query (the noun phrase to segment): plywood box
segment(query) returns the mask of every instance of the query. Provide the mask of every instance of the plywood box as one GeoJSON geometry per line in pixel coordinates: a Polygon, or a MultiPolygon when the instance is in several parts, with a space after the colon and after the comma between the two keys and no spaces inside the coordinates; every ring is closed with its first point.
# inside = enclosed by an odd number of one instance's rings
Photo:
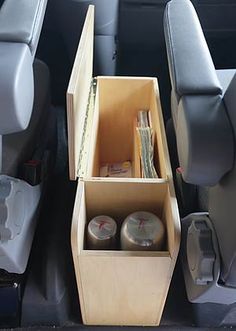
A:
{"type": "Polygon", "coordinates": [[[92,77],[93,55],[93,38],[94,6],[89,6],[88,12],[71,76],[67,94],[70,177],[74,180],[78,179],[78,185],[73,214],[71,234],[71,243],[83,322],[90,325],[159,325],[178,253],[180,240],[180,223],[166,141],[160,102],[157,79],[149,77],[97,77],[95,81],[92,77]],[[165,225],[166,231],[166,241],[162,251],[125,251],[117,250],[107,251],[86,249],[85,231],[88,221],[95,216],[105,214],[113,217],[117,222],[119,227],[126,216],[137,210],[144,210],[152,212],[161,218],[165,225]],[[150,110],[154,136],[154,164],[160,178],[154,179],[147,179],[139,178],[138,171],[133,172],[134,178],[105,178],[99,177],[100,164],[130,160],[136,169],[136,145],[134,131],[134,119],[141,108],[150,110]]]}

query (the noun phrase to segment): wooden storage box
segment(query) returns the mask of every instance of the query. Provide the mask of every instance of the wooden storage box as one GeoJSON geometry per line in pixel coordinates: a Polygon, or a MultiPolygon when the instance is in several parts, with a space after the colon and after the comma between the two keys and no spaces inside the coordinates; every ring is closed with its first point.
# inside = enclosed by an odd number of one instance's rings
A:
{"type": "Polygon", "coordinates": [[[74,180],[78,178],[78,185],[73,214],[71,236],[72,251],[83,322],[90,325],[158,325],[160,321],[178,253],[180,240],[180,224],[177,204],[174,190],[160,103],[157,78],[108,77],[97,77],[96,84],[92,77],[94,6],[89,6],[68,89],[67,99],[69,148],[70,178],[74,180]],[[85,238],[86,225],[90,219],[97,215],[105,214],[115,218],[119,226],[127,215],[137,210],[146,210],[154,213],[163,220],[166,230],[166,242],[162,251],[146,251],[140,252],[115,250],[111,251],[87,250],[85,238]],[[154,179],[145,179],[136,177],[136,172],[133,178],[103,178],[98,176],[101,163],[117,162],[129,160],[135,165],[136,146],[134,136],[134,119],[140,109],[150,109],[154,138],[154,164],[160,178],[154,179]]]}

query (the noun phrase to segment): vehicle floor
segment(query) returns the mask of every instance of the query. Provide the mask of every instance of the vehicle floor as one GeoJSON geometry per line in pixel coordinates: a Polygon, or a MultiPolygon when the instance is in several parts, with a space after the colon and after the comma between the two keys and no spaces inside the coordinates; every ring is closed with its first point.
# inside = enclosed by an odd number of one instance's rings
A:
{"type": "MultiPolygon", "coordinates": [[[[138,330],[147,331],[199,331],[206,331],[217,330],[221,331],[222,330],[226,330],[226,328],[215,328],[217,329],[209,328],[190,327],[180,326],[175,326],[169,327],[171,326],[149,327],[113,327],[91,326],[77,325],[79,326],[67,327],[69,326],[61,327],[40,327],[20,328],[14,329],[15,331],[19,330],[20,331],[49,331],[53,330],[64,331],[140,331],[138,330]]],[[[235,330],[234,328],[230,328],[230,330],[235,330]]],[[[4,330],[10,330],[8,329],[1,329],[4,330]]]]}

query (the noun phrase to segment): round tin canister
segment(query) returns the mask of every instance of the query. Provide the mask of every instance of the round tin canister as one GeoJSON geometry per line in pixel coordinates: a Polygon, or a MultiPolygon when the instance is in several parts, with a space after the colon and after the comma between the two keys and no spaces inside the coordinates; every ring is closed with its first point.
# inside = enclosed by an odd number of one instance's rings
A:
{"type": "Polygon", "coordinates": [[[101,215],[95,217],[89,222],[87,232],[87,245],[88,249],[103,250],[107,250],[116,248],[117,240],[116,236],[117,232],[117,225],[113,218],[110,217],[105,215],[101,215]]]}
{"type": "Polygon", "coordinates": [[[165,233],[165,228],[161,220],[157,216],[152,213],[144,211],[139,211],[131,214],[125,219],[122,225],[121,232],[121,249],[124,250],[138,251],[143,250],[160,250],[163,245],[165,233]]]}

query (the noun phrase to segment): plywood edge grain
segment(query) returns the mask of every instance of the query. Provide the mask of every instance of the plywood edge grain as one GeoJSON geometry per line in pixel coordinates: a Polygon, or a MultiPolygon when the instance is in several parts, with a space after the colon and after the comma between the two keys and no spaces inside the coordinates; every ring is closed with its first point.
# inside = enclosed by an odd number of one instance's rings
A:
{"type": "Polygon", "coordinates": [[[71,233],[71,242],[72,254],[74,265],[76,280],[78,289],[79,297],[81,308],[81,312],[83,320],[86,324],[86,310],[84,294],[83,287],[82,279],[81,277],[82,273],[80,269],[80,258],[81,252],[83,248],[84,227],[83,220],[80,216],[84,209],[85,212],[85,205],[84,200],[85,196],[84,187],[84,182],[79,182],[76,195],[73,214],[72,218],[71,233]]]}
{"type": "Polygon", "coordinates": [[[104,182],[125,183],[136,183],[151,184],[155,184],[155,185],[168,183],[168,179],[162,178],[155,178],[157,179],[147,178],[125,178],[125,180],[124,182],[124,178],[108,177],[88,177],[87,179],[86,177],[86,182],[104,182]]]}
{"type": "Polygon", "coordinates": [[[173,247],[175,247],[171,250],[171,254],[173,259],[174,264],[174,266],[177,259],[178,254],[180,246],[181,234],[181,226],[179,214],[177,201],[175,193],[173,178],[172,170],[171,167],[168,147],[166,138],[166,134],[164,124],[161,105],[159,89],[157,80],[153,80],[154,85],[154,89],[156,96],[158,112],[160,123],[160,125],[162,140],[164,155],[166,162],[166,168],[167,176],[169,184],[169,189],[171,208],[173,216],[174,229],[175,233],[174,238],[174,243],[173,247]]]}
{"type": "Polygon", "coordinates": [[[74,123],[73,108],[74,110],[73,96],[71,93],[67,93],[66,97],[67,107],[67,115],[68,135],[68,145],[69,165],[69,175],[71,180],[76,180],[75,160],[75,154],[74,152],[75,148],[74,139],[73,137],[75,136],[74,123]]]}
{"type": "Polygon", "coordinates": [[[133,81],[131,80],[144,81],[151,82],[157,79],[155,77],[141,76],[97,76],[97,79],[100,80],[128,80],[133,81]]]}
{"type": "Polygon", "coordinates": [[[170,255],[169,251],[121,251],[115,250],[117,251],[111,251],[87,250],[83,250],[79,253],[84,256],[94,256],[112,258],[127,257],[140,257],[147,258],[145,257],[152,258],[161,258],[159,259],[166,258],[171,258],[170,255]]]}

